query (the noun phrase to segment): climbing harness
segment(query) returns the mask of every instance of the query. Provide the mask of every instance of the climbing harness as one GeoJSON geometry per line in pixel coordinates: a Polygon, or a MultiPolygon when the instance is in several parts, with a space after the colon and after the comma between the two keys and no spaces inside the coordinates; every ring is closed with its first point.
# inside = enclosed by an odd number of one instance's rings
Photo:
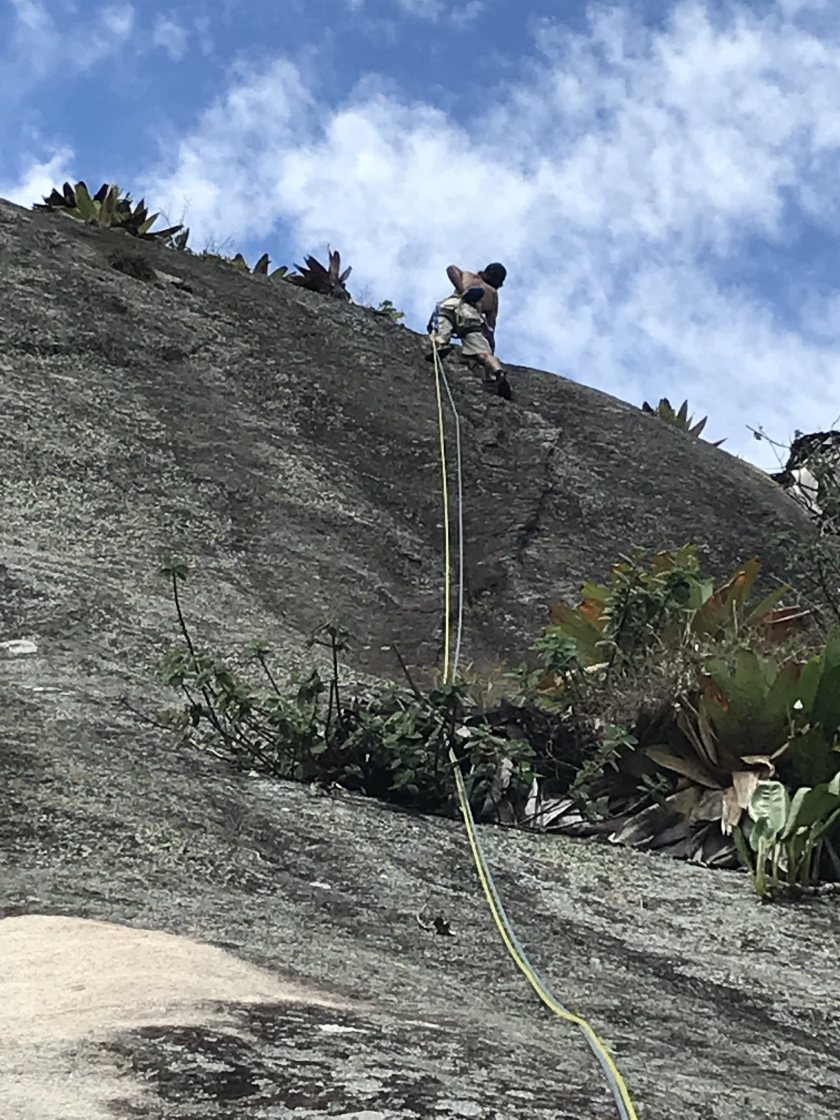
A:
{"type": "MultiPolygon", "coordinates": [[[[435,377],[442,481],[445,567],[444,580],[444,682],[448,683],[456,677],[460,657],[463,626],[464,574],[463,497],[460,420],[440,358],[434,336],[432,344],[435,377]],[[442,386],[455,421],[456,445],[456,471],[458,502],[458,588],[455,651],[450,663],[451,625],[451,558],[448,474],[442,386]]],[[[453,770],[459,802],[475,867],[493,918],[505,947],[540,999],[554,1014],[582,1030],[610,1085],[621,1120],[638,1120],[628,1089],[614,1061],[594,1030],[586,1020],[570,1011],[558,1001],[529,960],[513,929],[500,898],[479,837],[457,756],[450,746],[449,757],[453,770]]]]}

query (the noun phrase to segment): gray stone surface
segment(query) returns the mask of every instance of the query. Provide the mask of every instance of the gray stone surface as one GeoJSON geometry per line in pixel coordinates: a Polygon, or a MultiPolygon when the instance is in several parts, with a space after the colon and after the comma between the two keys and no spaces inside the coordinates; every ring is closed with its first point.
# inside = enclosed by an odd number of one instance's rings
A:
{"type": "MultiPolygon", "coordinates": [[[[400,814],[368,801],[232,774],[221,762],[185,749],[116,706],[121,693],[150,713],[166,699],[153,674],[154,661],[177,637],[169,597],[153,572],[161,554],[178,549],[198,562],[184,596],[200,637],[223,648],[265,634],[291,667],[304,663],[303,636],[329,611],[358,635],[351,661],[357,672],[395,674],[390,646],[396,638],[420,672],[438,662],[441,563],[434,399],[419,339],[399,327],[285,286],[4,203],[0,205],[0,393],[4,422],[0,641],[28,641],[37,648],[0,660],[0,913],[67,913],[208,940],[259,966],[342,996],[349,1010],[290,1004],[228,1007],[240,1029],[166,1025],[89,1039],[79,1051],[80,1064],[106,1054],[149,1093],[141,1115],[158,1118],[356,1117],[605,1118],[617,1115],[582,1035],[545,1012],[507,958],[490,922],[458,822],[400,814]],[[142,283],[109,266],[112,255],[128,252],[148,257],[159,279],[142,283]],[[450,920],[456,936],[438,937],[426,925],[429,914],[450,920]]],[[[560,998],[590,1021],[613,1049],[643,1120],[754,1120],[798,1116],[826,1120],[840,1115],[836,897],[769,908],[758,903],[744,878],[588,842],[487,828],[481,830],[518,935],[560,998]]],[[[522,657],[550,603],[633,544],[676,546],[692,538],[720,573],[757,550],[772,571],[782,570],[766,544],[778,529],[806,530],[806,516],[761,473],[602,394],[535,371],[514,370],[515,404],[487,397],[470,375],[456,370],[454,389],[463,415],[468,495],[468,657],[483,667],[522,657]]],[[[139,1114],[115,1099],[113,1115],[139,1114]]]]}
{"type": "MultiPolygon", "coordinates": [[[[10,629],[39,620],[61,640],[84,633],[124,653],[142,633],[163,632],[170,611],[153,573],[158,555],[176,548],[200,566],[197,610],[220,639],[259,625],[294,645],[326,614],[337,615],[357,637],[356,664],[394,676],[399,670],[390,647],[394,639],[420,671],[439,664],[442,562],[437,423],[431,371],[416,334],[352,306],[68,219],[0,204],[0,398],[7,436],[0,448],[4,493],[4,555],[17,603],[30,602],[30,613],[7,619],[10,629]],[[144,256],[157,272],[154,283],[133,279],[108,263],[128,256],[144,256]]],[[[466,505],[467,657],[483,668],[522,656],[556,598],[575,595],[582,578],[604,578],[618,555],[635,545],[675,548],[693,539],[713,573],[726,574],[757,551],[770,573],[780,568],[769,542],[778,529],[807,530],[807,516],[763,473],[625,403],[559,377],[514,367],[515,403],[488,396],[474,375],[452,365],[453,390],[462,416],[466,505]]]]}

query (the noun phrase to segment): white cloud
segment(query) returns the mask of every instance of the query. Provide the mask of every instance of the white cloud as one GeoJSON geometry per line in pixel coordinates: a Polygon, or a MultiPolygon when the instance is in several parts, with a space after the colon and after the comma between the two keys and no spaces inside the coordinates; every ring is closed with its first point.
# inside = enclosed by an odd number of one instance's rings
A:
{"type": "Polygon", "coordinates": [[[130,37],[134,23],[134,9],[130,3],[103,7],[96,22],[85,28],[75,28],[69,33],[58,32],[55,44],[56,63],[69,64],[74,69],[84,72],[88,71],[105,58],[115,53],[130,37]]]}
{"type": "Polygon", "coordinates": [[[397,0],[398,6],[403,10],[410,14],[429,19],[437,19],[443,8],[442,0],[397,0]]]}
{"type": "Polygon", "coordinates": [[[168,54],[172,61],[179,61],[186,53],[188,41],[188,32],[177,21],[170,17],[159,16],[155,23],[153,34],[153,42],[155,46],[162,47],[168,54]]]}
{"type": "Polygon", "coordinates": [[[408,14],[434,21],[438,21],[442,16],[448,22],[457,25],[463,25],[474,20],[484,7],[482,0],[397,0],[398,6],[408,14]]]}
{"type": "Polygon", "coordinates": [[[447,292],[443,269],[451,260],[476,267],[499,258],[509,266],[500,331],[500,356],[564,373],[632,401],[669,395],[710,413],[709,436],[729,436],[727,448],[754,456],[762,450],[743,430],[748,422],[783,437],[790,429],[818,429],[840,394],[840,341],[807,325],[781,322],[770,298],[727,284],[727,269],[748,251],[749,236],[782,247],[794,217],[820,222],[829,236],[840,230],[836,184],[840,167],[840,45],[834,36],[816,36],[799,22],[821,6],[782,0],[762,14],[733,5],[722,15],[693,0],[676,5],[669,28],[650,32],[623,10],[599,10],[586,36],[546,24],[540,34],[541,57],[468,128],[433,107],[366,89],[338,110],[316,104],[293,66],[281,61],[262,74],[241,74],[180,146],[171,169],[148,182],[146,194],[176,213],[189,203],[188,221],[200,237],[264,240],[274,223],[289,222],[298,248],[311,251],[329,241],[354,265],[354,279],[410,311],[415,326],[424,323],[430,305],[447,292]]]}
{"type": "Polygon", "coordinates": [[[175,172],[163,178],[151,178],[144,196],[155,199],[155,207],[167,214],[183,214],[192,228],[194,244],[202,238],[220,243],[265,232],[278,218],[277,185],[287,153],[306,141],[314,126],[312,115],[315,104],[294,65],[280,60],[263,73],[243,72],[225,97],[206,112],[196,133],[178,144],[175,172]]]}
{"type": "Polygon", "coordinates": [[[4,178],[0,195],[25,205],[30,205],[70,176],[66,168],[73,158],[73,151],[42,135],[41,121],[43,114],[27,104],[27,97],[38,84],[60,74],[63,81],[75,74],[85,74],[121,48],[131,36],[134,25],[134,8],[127,2],[101,7],[90,19],[73,23],[70,27],[61,26],[45,4],[38,0],[12,0],[16,18],[11,36],[0,46],[0,98],[6,111],[0,123],[0,173],[4,178]]]}
{"type": "Polygon", "coordinates": [[[33,162],[15,181],[0,182],[0,197],[29,208],[50,193],[52,189],[72,177],[69,170],[74,159],[74,152],[68,148],[63,148],[55,153],[48,161],[33,162]]]}
{"type": "MultiPolygon", "coordinates": [[[[437,23],[443,17],[449,25],[463,26],[474,21],[485,7],[485,0],[396,0],[397,7],[406,14],[437,23]]],[[[344,0],[352,10],[362,10],[366,0],[344,0]]]]}
{"type": "Polygon", "coordinates": [[[134,10],[131,4],[125,3],[109,6],[103,9],[101,17],[103,25],[116,42],[127,39],[131,33],[134,23],[134,10]]]}
{"type": "Polygon", "coordinates": [[[69,28],[59,25],[41,0],[12,0],[16,16],[14,31],[0,58],[0,94],[7,105],[20,101],[38,82],[60,70],[65,77],[69,72],[85,72],[120,48],[130,37],[134,24],[134,9],[130,2],[103,6],[91,21],[73,23],[69,28]]]}
{"type": "Polygon", "coordinates": [[[52,21],[43,4],[33,0],[11,0],[16,13],[19,24],[30,32],[41,32],[50,27],[52,21]]]}
{"type": "Polygon", "coordinates": [[[473,23],[485,8],[484,0],[469,0],[465,3],[460,3],[453,6],[448,14],[448,18],[457,26],[465,26],[473,23]]]}

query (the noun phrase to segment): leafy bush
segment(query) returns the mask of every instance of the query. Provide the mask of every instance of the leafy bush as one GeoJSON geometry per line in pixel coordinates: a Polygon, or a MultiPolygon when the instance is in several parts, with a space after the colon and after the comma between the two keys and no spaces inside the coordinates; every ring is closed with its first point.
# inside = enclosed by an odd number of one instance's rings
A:
{"type": "Polygon", "coordinates": [[[840,772],[831,781],[814,787],[800,787],[791,798],[783,783],[776,781],[764,781],[759,783],[747,807],[752,825],[748,833],[749,848],[743,831],[739,827],[735,832],[736,845],[758,894],[765,897],[780,893],[782,874],[788,890],[807,890],[812,884],[816,849],[840,817],[840,772]]]}
{"type": "Polygon", "coordinates": [[[581,586],[582,602],[575,607],[560,601],[549,610],[550,624],[534,647],[540,655],[543,672],[529,684],[535,695],[548,699],[553,693],[566,689],[577,671],[597,668],[623,668],[647,657],[650,651],[701,638],[719,642],[738,636],[745,630],[762,624],[769,634],[791,618],[789,609],[774,610],[788,588],[786,584],[772,591],[753,607],[746,602],[762,567],[757,559],[750,559],[716,589],[714,581],[702,576],[695,546],[688,544],[676,552],[657,552],[648,568],[643,562],[644,550],[638,550],[612,567],[610,587],[586,581],[581,586]]]}
{"type": "MultiPolygon", "coordinates": [[[[340,626],[329,622],[312,634],[310,648],[322,650],[317,665],[287,683],[278,682],[267,646],[251,642],[239,664],[195,647],[180,607],[179,586],[187,576],[187,565],[173,557],[162,569],[169,580],[185,645],[166,654],[161,665],[165,681],[182,692],[186,703],[165,714],[164,722],[175,732],[243,768],[294,780],[337,785],[417,810],[454,813],[456,801],[450,750],[456,754],[478,818],[585,831],[615,827],[615,839],[650,846],[725,867],[750,848],[756,792],[779,783],[799,809],[798,790],[831,786],[840,771],[840,635],[806,657],[801,633],[780,646],[772,620],[789,609],[777,607],[778,590],[751,607],[746,600],[760,569],[753,559],[717,587],[700,573],[695,550],[688,546],[677,553],[660,553],[648,566],[637,553],[614,567],[609,588],[586,582],[582,607],[561,611],[534,646],[542,665],[521,675],[519,697],[488,712],[463,680],[421,692],[407,674],[408,686],[349,687],[341,679],[340,657],[350,639],[340,626]]],[[[767,858],[802,887],[814,880],[823,852],[833,853],[829,813],[821,830],[800,816],[775,837],[789,852],[773,849],[767,858]]]]}
{"type": "Polygon", "coordinates": [[[394,322],[399,322],[405,318],[405,312],[396,308],[392,302],[386,299],[381,302],[378,307],[371,307],[370,310],[376,315],[389,319],[394,322]]]}
{"type": "Polygon", "coordinates": [[[798,587],[807,601],[834,626],[840,625],[840,536],[836,533],[816,533],[812,537],[804,539],[784,531],[776,536],[776,543],[785,550],[787,563],[798,587]]]}
{"type": "Polygon", "coordinates": [[[761,568],[754,557],[719,585],[702,575],[695,549],[689,544],[675,553],[659,553],[649,565],[638,550],[612,568],[609,587],[585,581],[580,605],[556,604],[549,613],[550,623],[534,647],[539,667],[519,670],[520,699],[565,715],[568,720],[598,717],[600,736],[566,792],[579,816],[567,813],[569,821],[616,822],[614,838],[725,866],[737,859],[731,832],[739,826],[760,783],[778,779],[792,791],[831,782],[840,770],[840,637],[820,641],[807,609],[779,606],[787,587],[777,587],[754,604],[749,601],[761,568]]]}
{"type": "MultiPolygon", "coordinates": [[[[771,477],[786,489],[813,518],[820,527],[821,532],[840,533],[840,431],[831,431],[805,434],[796,431],[794,441],[790,444],[787,462],[782,470],[771,477]]],[[[757,439],[765,439],[774,444],[762,430],[754,432],[757,439]]]]}
{"type": "Polygon", "coordinates": [[[163,722],[172,730],[244,768],[294,780],[338,785],[414,809],[452,810],[456,791],[448,752],[455,750],[479,816],[493,816],[502,801],[512,806],[523,803],[534,780],[528,741],[510,741],[494,732],[463,684],[442,684],[425,694],[391,685],[344,698],[339,676],[339,655],[349,640],[345,630],[329,622],[312,635],[311,645],[325,647],[332,670],[326,680],[317,667],[285,689],[280,686],[270,664],[270,650],[259,642],[245,648],[245,666],[257,667],[268,687],[259,687],[226,660],[211,653],[196,650],[182,612],[178,588],[189,572],[183,561],[172,557],[161,570],[170,582],[186,648],[170,650],[161,661],[164,682],[184,693],[186,704],[164,714],[163,722]]]}
{"type": "MultiPolygon", "coordinates": [[[[798,588],[833,625],[840,625],[840,432],[832,431],[807,434],[797,433],[790,447],[786,466],[772,476],[810,516],[814,524],[814,534],[806,539],[788,532],[779,533],[775,543],[786,549],[788,566],[794,574],[798,588]]],[[[760,429],[754,432],[756,438],[775,443],[760,429]]]]}

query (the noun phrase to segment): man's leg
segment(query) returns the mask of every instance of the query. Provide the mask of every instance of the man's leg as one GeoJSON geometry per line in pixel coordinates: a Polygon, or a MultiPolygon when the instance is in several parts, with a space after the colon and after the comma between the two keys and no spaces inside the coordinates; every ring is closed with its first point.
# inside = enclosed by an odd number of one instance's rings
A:
{"type": "Polygon", "coordinates": [[[481,328],[472,330],[467,324],[466,331],[462,329],[459,333],[463,340],[462,352],[466,359],[479,363],[485,372],[485,382],[494,385],[499,395],[506,399],[510,400],[512,395],[503,364],[495,355],[490,341],[483,328],[483,321],[481,321],[481,328]]]}
{"type": "Polygon", "coordinates": [[[503,365],[493,352],[480,323],[475,326],[459,333],[463,341],[463,357],[475,360],[480,363],[491,379],[495,379],[504,369],[503,365]]]}

